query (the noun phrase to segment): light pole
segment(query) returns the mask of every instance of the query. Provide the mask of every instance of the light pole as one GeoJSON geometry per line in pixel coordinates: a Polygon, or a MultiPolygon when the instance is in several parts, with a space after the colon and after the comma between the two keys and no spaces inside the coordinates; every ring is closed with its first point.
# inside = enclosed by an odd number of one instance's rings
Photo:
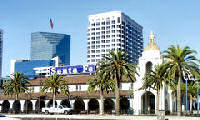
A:
{"type": "Polygon", "coordinates": [[[199,86],[197,81],[197,114],[199,114],[199,86]]]}
{"type": "Polygon", "coordinates": [[[186,87],[185,94],[186,94],[185,97],[186,95],[185,102],[185,106],[186,104],[185,110],[187,115],[187,107],[188,109],[187,100],[187,78],[186,80],[185,89],[186,87]]]}

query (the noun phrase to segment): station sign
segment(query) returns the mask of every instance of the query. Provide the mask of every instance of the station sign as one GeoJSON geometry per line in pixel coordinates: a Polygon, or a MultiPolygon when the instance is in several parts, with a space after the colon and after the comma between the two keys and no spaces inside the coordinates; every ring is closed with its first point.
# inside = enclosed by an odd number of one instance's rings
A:
{"type": "Polygon", "coordinates": [[[94,73],[95,71],[95,65],[77,65],[75,66],[64,66],[56,67],[52,67],[48,70],[50,70],[50,75],[53,74],[63,75],[72,74],[77,74],[90,73],[94,73]]]}

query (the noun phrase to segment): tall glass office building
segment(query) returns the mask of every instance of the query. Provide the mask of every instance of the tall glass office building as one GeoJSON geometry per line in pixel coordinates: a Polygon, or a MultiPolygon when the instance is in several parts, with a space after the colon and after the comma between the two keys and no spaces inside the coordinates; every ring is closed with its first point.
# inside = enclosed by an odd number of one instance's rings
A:
{"type": "Polygon", "coordinates": [[[0,78],[2,75],[2,64],[3,50],[3,30],[0,29],[0,78]]]}
{"type": "Polygon", "coordinates": [[[56,33],[42,32],[36,32],[31,34],[31,60],[49,60],[56,56],[58,56],[61,61],[61,64],[68,65],[70,65],[70,35],[56,33]]]}

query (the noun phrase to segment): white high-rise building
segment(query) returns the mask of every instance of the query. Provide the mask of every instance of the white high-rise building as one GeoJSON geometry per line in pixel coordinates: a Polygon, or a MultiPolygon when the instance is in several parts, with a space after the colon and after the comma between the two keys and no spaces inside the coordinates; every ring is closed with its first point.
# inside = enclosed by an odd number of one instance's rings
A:
{"type": "Polygon", "coordinates": [[[110,50],[117,50],[117,48],[120,50],[128,51],[129,55],[134,59],[128,62],[137,63],[138,63],[138,59],[141,55],[143,50],[143,27],[137,23],[132,19],[131,18],[120,11],[110,11],[112,12],[101,13],[99,14],[89,15],[88,37],[87,54],[87,63],[90,64],[95,64],[99,61],[103,59],[104,56],[108,55],[110,50]]]}

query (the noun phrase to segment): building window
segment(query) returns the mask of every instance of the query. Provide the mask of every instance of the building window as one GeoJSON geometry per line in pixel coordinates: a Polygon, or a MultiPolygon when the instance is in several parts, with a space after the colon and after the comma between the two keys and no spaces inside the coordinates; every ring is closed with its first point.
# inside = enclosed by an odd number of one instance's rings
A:
{"type": "Polygon", "coordinates": [[[100,50],[96,50],[96,53],[100,53],[100,50]]]}
{"type": "Polygon", "coordinates": [[[96,41],[96,44],[100,44],[100,41],[96,41]]]}
{"type": "Polygon", "coordinates": [[[96,35],[100,35],[100,32],[97,32],[96,35]]]}
{"type": "Polygon", "coordinates": [[[106,45],[107,48],[111,46],[110,45],[106,45]]]}
{"type": "Polygon", "coordinates": [[[116,28],[115,27],[115,25],[112,25],[112,29],[116,28]]]}
{"type": "Polygon", "coordinates": [[[106,35],[106,38],[110,38],[110,35],[106,35]]]}
{"type": "Polygon", "coordinates": [[[97,39],[95,40],[100,40],[100,36],[99,36],[95,38],[97,39]]]}
{"type": "Polygon", "coordinates": [[[105,30],[105,27],[101,27],[102,30],[105,30]]]}
{"type": "Polygon", "coordinates": [[[102,35],[101,38],[104,39],[105,39],[105,35],[102,35]]]}
{"type": "Polygon", "coordinates": [[[106,31],[106,34],[110,34],[110,31],[106,31]]]}
{"type": "Polygon", "coordinates": [[[110,50],[111,49],[106,49],[106,52],[109,52],[110,50]]]}
{"type": "Polygon", "coordinates": [[[120,23],[120,17],[117,18],[118,23],[120,23]]]}
{"type": "Polygon", "coordinates": [[[115,20],[112,20],[112,24],[115,24],[115,20]]]}
{"type": "Polygon", "coordinates": [[[96,30],[100,30],[100,28],[96,28],[96,30]]]}
{"type": "Polygon", "coordinates": [[[95,49],[95,45],[93,45],[92,44],[91,49],[95,49]]]}
{"type": "Polygon", "coordinates": [[[76,91],[78,91],[78,85],[76,85],[76,91]]]}
{"type": "Polygon", "coordinates": [[[106,40],[106,43],[110,43],[110,40],[106,40]]]}
{"type": "Polygon", "coordinates": [[[103,25],[105,25],[105,21],[104,21],[100,23],[103,25]]]}
{"type": "Polygon", "coordinates": [[[101,40],[101,43],[105,43],[105,40],[101,40]]]}
{"type": "MultiPolygon", "coordinates": [[[[101,48],[105,48],[105,45],[101,45],[101,48]]],[[[105,40],[104,39],[104,41],[105,41],[105,40]]]]}
{"type": "Polygon", "coordinates": [[[100,45],[97,45],[96,47],[97,49],[100,48],[100,45]]]}
{"type": "Polygon", "coordinates": [[[102,34],[105,34],[105,31],[101,31],[102,34]]]}
{"type": "Polygon", "coordinates": [[[110,21],[108,21],[107,20],[106,25],[110,25],[110,21]]]}
{"type": "Polygon", "coordinates": [[[110,26],[106,26],[106,30],[109,30],[110,28],[110,26]]]}
{"type": "Polygon", "coordinates": [[[99,26],[100,24],[100,22],[98,22],[97,21],[96,26],[99,26]]]}
{"type": "Polygon", "coordinates": [[[96,55],[96,57],[100,57],[100,55],[96,55]]]}
{"type": "Polygon", "coordinates": [[[105,52],[105,49],[102,49],[101,52],[105,52]]]}

